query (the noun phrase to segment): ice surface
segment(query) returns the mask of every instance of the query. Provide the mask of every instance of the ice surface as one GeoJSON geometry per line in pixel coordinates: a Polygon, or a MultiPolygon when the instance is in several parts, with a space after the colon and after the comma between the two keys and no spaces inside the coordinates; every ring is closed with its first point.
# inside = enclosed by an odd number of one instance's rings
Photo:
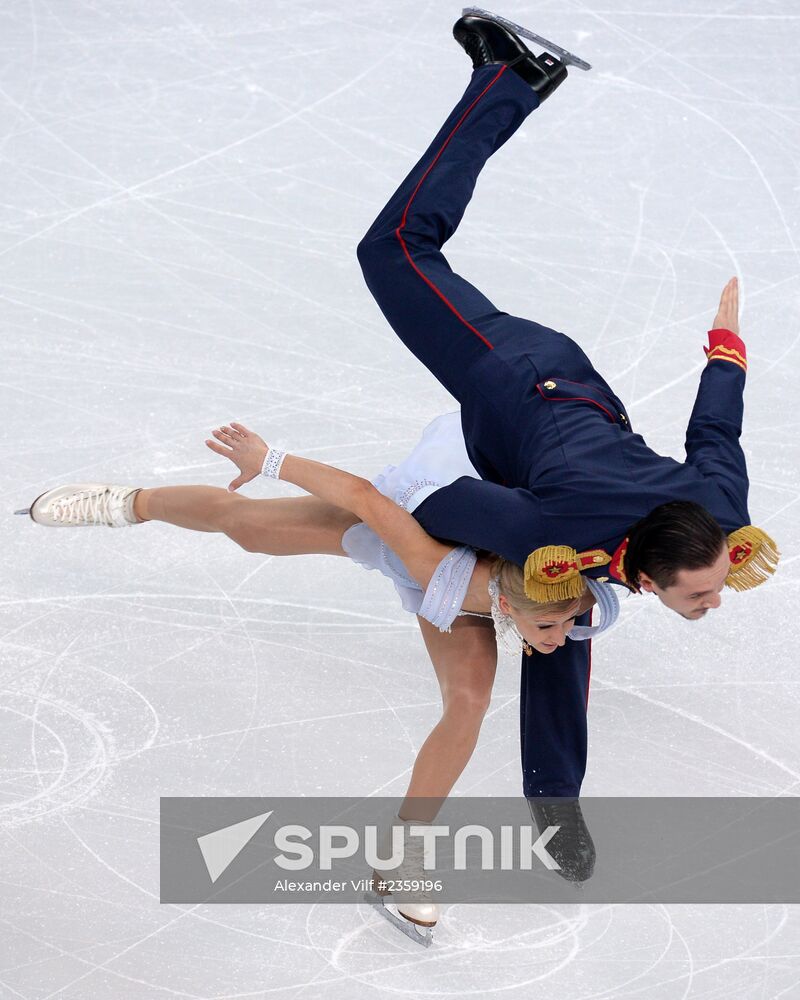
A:
{"type": "MultiPolygon", "coordinates": [[[[445,996],[769,1000],[798,995],[800,914],[792,906],[447,906],[430,951],[414,948],[367,906],[163,906],[158,903],[158,799],[160,795],[402,794],[417,747],[437,718],[438,688],[412,618],[403,614],[390,584],[332,556],[284,560],[246,553],[224,537],[155,524],[132,530],[47,530],[10,514],[52,486],[72,481],[228,485],[231,468],[203,445],[213,426],[239,419],[273,442],[367,475],[404,456],[428,420],[454,403],[395,338],[366,291],[355,258],[356,242],[463,90],[470,67],[449,33],[461,6],[330,2],[6,0],[0,11],[0,271],[4,454],[2,636],[0,996],[28,1000],[154,1000],[164,998],[445,996]]],[[[800,16],[794,3],[589,2],[506,5],[499,12],[558,41],[593,64],[592,73],[575,72],[489,166],[448,256],[502,308],[568,332],[590,353],[653,448],[678,458],[720,289],[736,273],[742,284],[742,328],[750,356],[745,429],[753,519],[776,537],[785,555],[778,576],[754,593],[726,595],[723,608],[700,623],[683,622],[653,600],[627,600],[618,630],[594,649],[586,794],[798,795],[797,553],[800,480],[797,371],[800,322],[800,78],[797,60],[800,16]]],[[[519,795],[518,663],[503,660],[479,746],[455,793],[519,795]]],[[[249,496],[294,495],[292,488],[257,482],[242,490],[249,496]]]]}

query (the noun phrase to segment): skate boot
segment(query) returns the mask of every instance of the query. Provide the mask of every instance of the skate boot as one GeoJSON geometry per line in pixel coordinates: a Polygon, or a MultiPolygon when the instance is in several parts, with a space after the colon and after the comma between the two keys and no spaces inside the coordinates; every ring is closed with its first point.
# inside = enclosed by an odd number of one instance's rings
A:
{"type": "Polygon", "coordinates": [[[465,15],[454,24],[453,35],[470,57],[475,69],[492,64],[506,64],[534,89],[541,103],[567,78],[567,70],[564,64],[546,52],[537,57],[524,45],[516,34],[496,21],[476,15],[465,15]]]}
{"type": "Polygon", "coordinates": [[[33,521],[46,526],[59,527],[92,526],[125,527],[140,523],[133,510],[134,496],[140,489],[128,486],[91,483],[75,483],[53,488],[39,496],[28,509],[15,512],[28,513],[33,521]]]}
{"type": "Polygon", "coordinates": [[[548,826],[556,826],[560,828],[547,847],[548,853],[557,861],[560,867],[558,874],[568,881],[580,883],[589,879],[593,874],[596,854],[593,842],[582,814],[578,799],[565,797],[545,798],[531,797],[527,800],[532,817],[540,834],[544,833],[548,826]]]}
{"type": "Polygon", "coordinates": [[[402,880],[416,882],[433,879],[433,873],[423,868],[424,853],[422,837],[410,835],[410,827],[430,825],[422,821],[401,819],[395,814],[384,828],[377,844],[379,859],[390,859],[393,853],[392,840],[392,826],[402,827],[403,833],[402,841],[403,861],[396,867],[372,871],[374,893],[368,895],[369,901],[378,907],[384,916],[406,935],[424,946],[429,946],[432,941],[432,928],[438,923],[440,908],[423,888],[412,888],[391,892],[391,883],[402,880]],[[399,918],[387,907],[388,902],[396,909],[399,918]]]}

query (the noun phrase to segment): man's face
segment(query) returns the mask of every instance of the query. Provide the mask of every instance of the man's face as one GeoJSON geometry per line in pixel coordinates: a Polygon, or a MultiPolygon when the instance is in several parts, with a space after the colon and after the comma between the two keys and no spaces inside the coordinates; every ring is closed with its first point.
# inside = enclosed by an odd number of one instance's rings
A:
{"type": "Polygon", "coordinates": [[[727,547],[724,546],[715,562],[710,566],[699,569],[678,571],[674,585],[667,588],[661,588],[645,573],[640,574],[640,585],[642,590],[655,593],[662,603],[688,620],[696,620],[704,617],[709,609],[718,608],[721,604],[720,594],[730,569],[730,559],[727,547]]]}

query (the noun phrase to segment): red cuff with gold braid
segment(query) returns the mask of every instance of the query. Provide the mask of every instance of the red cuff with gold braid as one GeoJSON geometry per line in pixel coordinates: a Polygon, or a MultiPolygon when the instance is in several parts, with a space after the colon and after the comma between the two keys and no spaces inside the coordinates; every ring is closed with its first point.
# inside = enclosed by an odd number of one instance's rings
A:
{"type": "Polygon", "coordinates": [[[746,348],[744,343],[738,335],[727,329],[718,328],[708,331],[709,347],[702,348],[706,354],[708,363],[714,360],[723,360],[736,364],[746,372],[747,368],[746,348]]]}

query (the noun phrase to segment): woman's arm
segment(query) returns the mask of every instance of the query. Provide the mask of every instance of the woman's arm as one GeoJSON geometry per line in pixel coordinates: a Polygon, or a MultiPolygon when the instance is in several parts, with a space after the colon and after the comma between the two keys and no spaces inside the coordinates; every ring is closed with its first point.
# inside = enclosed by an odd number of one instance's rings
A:
{"type": "Polygon", "coordinates": [[[466,594],[462,603],[462,610],[477,613],[488,613],[491,608],[491,602],[488,591],[490,572],[491,559],[484,555],[480,555],[477,561],[466,594]]]}
{"type": "Polygon", "coordinates": [[[452,548],[437,541],[427,534],[410,514],[381,493],[367,480],[326,464],[288,454],[282,464],[280,477],[321,498],[351,511],[373,530],[399,557],[415,581],[425,590],[440,562],[452,548]]]}
{"type": "MultiPolygon", "coordinates": [[[[367,480],[326,464],[287,454],[281,466],[280,479],[292,483],[325,501],[350,511],[364,522],[397,554],[415,581],[425,590],[441,560],[452,548],[430,537],[411,515],[382,494],[367,480]]],[[[206,444],[213,450],[234,462],[240,469],[240,476],[229,485],[230,491],[260,475],[269,447],[259,436],[242,425],[235,423],[229,426],[225,425],[212,433],[222,444],[206,440],[206,444]]]]}

